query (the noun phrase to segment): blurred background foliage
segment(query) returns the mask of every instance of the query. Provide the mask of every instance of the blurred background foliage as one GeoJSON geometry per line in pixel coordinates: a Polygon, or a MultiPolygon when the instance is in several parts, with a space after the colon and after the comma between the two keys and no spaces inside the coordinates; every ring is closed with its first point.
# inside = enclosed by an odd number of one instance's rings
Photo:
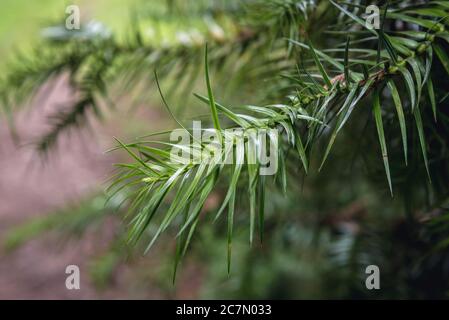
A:
{"type": "MultiPolygon", "coordinates": [[[[375,124],[368,109],[358,109],[339,136],[323,170],[317,173],[327,142],[318,143],[318,152],[310,153],[310,173],[305,176],[299,159],[289,158],[287,166],[288,188],[282,193],[279,180],[268,187],[265,208],[265,240],[248,246],[249,227],[246,222],[249,206],[246,194],[237,192],[231,273],[227,274],[227,224],[223,221],[210,223],[226,193],[226,184],[219,185],[202,209],[201,222],[178,272],[190,266],[201,280],[201,288],[194,295],[199,298],[271,298],[275,299],[310,298],[447,298],[449,293],[449,224],[447,143],[449,136],[447,96],[448,76],[436,56],[432,72],[438,105],[438,122],[434,122],[429,101],[423,102],[423,118],[433,184],[429,184],[421,153],[417,131],[409,130],[409,165],[404,167],[401,134],[392,103],[385,101],[384,124],[395,196],[391,198],[379,149],[375,124]],[[371,264],[379,265],[381,272],[381,290],[368,291],[365,287],[365,267],[371,264]]],[[[72,39],[58,23],[67,3],[55,0],[42,2],[3,0],[0,23],[0,55],[5,76],[0,89],[6,106],[26,106],[29,97],[54,77],[69,74],[69,84],[80,93],[64,112],[56,112],[52,129],[37,141],[37,149],[50,155],[61,134],[73,126],[83,126],[90,110],[99,116],[109,110],[124,108],[131,110],[143,103],[151,108],[163,108],[154,81],[153,70],[158,69],[163,90],[176,116],[187,124],[193,119],[210,119],[209,108],[197,100],[189,98],[192,92],[204,93],[204,45],[208,41],[210,68],[216,100],[236,111],[241,104],[287,103],[287,96],[295,91],[297,66],[314,64],[312,58],[297,50],[287,39],[299,41],[310,39],[316,48],[339,48],[346,41],[345,28],[352,25],[350,19],[326,1],[271,0],[267,1],[77,1],[82,11],[83,27],[92,19],[101,24],[100,37],[88,38],[72,39]],[[11,48],[20,48],[20,56],[11,48]],[[23,24],[13,24],[19,17],[23,24]]],[[[131,250],[125,242],[127,225],[121,222],[130,203],[125,188],[112,197],[102,192],[90,195],[57,211],[10,229],[3,237],[4,248],[10,252],[46,233],[59,240],[82,236],[88,229],[103,228],[108,218],[120,222],[113,225],[115,236],[104,252],[91,259],[89,266],[91,280],[100,291],[110,285],[120,265],[129,264],[142,286],[150,282],[157,285],[166,297],[174,297],[177,285],[186,279],[181,276],[172,285],[173,269],[177,267],[174,231],[162,237],[145,258],[140,255],[157,230],[157,223],[152,223],[136,248],[131,250]],[[152,259],[152,268],[138,263],[143,259],[152,259]]],[[[142,124],[122,123],[126,137],[134,138],[154,131],[150,120],[142,124]]],[[[366,2],[353,0],[346,8],[360,13],[366,2]]],[[[170,129],[177,125],[167,113],[161,121],[170,129]]],[[[417,5],[427,1],[406,1],[408,6],[417,5]]],[[[320,79],[319,70],[313,69],[313,78],[320,79]]],[[[401,95],[407,96],[405,85],[399,87],[401,95]]],[[[244,191],[247,182],[242,180],[238,186],[244,191]]],[[[162,206],[162,211],[169,209],[169,201],[162,206]]],[[[447,52],[448,42],[439,44],[447,52]]]]}

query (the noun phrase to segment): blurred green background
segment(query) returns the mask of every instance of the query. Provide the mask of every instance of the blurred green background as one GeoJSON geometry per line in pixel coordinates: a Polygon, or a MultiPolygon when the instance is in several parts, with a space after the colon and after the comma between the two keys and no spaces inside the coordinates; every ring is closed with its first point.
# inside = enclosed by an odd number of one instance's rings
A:
{"type": "MultiPolygon", "coordinates": [[[[188,255],[181,265],[176,283],[172,284],[173,265],[175,246],[171,235],[166,235],[147,256],[141,257],[142,247],[131,251],[123,243],[124,228],[119,200],[107,202],[103,191],[113,163],[122,160],[120,155],[112,155],[102,153],[113,145],[113,135],[130,138],[173,127],[174,123],[162,106],[154,86],[150,88],[148,97],[135,108],[121,108],[135,103],[132,94],[125,97],[115,115],[108,114],[104,122],[94,124],[96,135],[88,131],[78,137],[64,138],[61,149],[50,156],[49,162],[33,171],[28,164],[39,162],[38,156],[24,147],[33,137],[32,133],[47,129],[38,116],[65,99],[67,88],[54,84],[56,92],[43,105],[33,102],[17,115],[19,135],[26,139],[16,145],[4,119],[1,123],[0,170],[0,225],[2,248],[0,259],[0,298],[231,298],[318,298],[414,298],[447,297],[446,284],[436,285],[435,279],[446,279],[446,269],[441,267],[446,257],[432,257],[432,261],[424,259],[435,241],[425,228],[418,233],[407,222],[401,197],[391,199],[384,178],[382,162],[373,163],[368,173],[358,161],[350,163],[342,155],[352,154],[357,143],[350,134],[339,141],[329,165],[319,174],[313,173],[306,178],[297,172],[288,177],[289,187],[286,194],[273,187],[267,200],[265,242],[250,248],[248,244],[247,205],[245,196],[237,199],[240,207],[234,241],[232,271],[228,277],[226,269],[226,225],[208,223],[225,191],[219,189],[207,203],[202,226],[195,237],[188,255]],[[79,264],[82,272],[82,290],[75,292],[66,291],[64,269],[67,264],[79,264]],[[382,292],[368,291],[365,287],[365,267],[371,264],[380,265],[382,272],[382,292]]],[[[166,4],[162,1],[79,0],[72,3],[80,5],[82,21],[99,20],[120,37],[130,30],[133,12],[145,11],[147,18],[140,27],[147,31],[157,27],[161,36],[156,45],[163,45],[177,38],[179,32],[204,26],[203,17],[166,17],[166,4]]],[[[0,71],[7,67],[17,50],[27,53],[39,40],[42,28],[60,22],[68,2],[53,0],[2,0],[0,11],[0,71]]],[[[245,101],[252,103],[258,99],[253,93],[264,89],[264,84],[247,83],[248,89],[225,94],[217,93],[218,99],[232,105],[245,101]]],[[[204,109],[194,102],[184,115],[185,120],[204,113],[204,109]]],[[[204,83],[200,82],[192,90],[205,93],[204,83]]],[[[175,77],[164,82],[164,86],[177,85],[175,77]]],[[[353,129],[360,129],[365,123],[352,123],[353,129]]],[[[363,141],[367,145],[376,143],[374,138],[363,141]]],[[[419,176],[416,181],[423,182],[427,178],[419,176]]]]}

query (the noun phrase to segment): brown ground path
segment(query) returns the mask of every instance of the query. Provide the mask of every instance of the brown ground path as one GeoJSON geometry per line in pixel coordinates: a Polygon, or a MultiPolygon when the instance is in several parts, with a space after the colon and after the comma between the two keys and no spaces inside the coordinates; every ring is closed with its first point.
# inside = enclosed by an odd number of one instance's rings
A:
{"type": "MultiPolygon", "coordinates": [[[[71,201],[75,201],[92,191],[102,187],[111,170],[115,155],[104,154],[103,150],[110,146],[113,134],[118,135],[116,128],[103,126],[94,133],[85,131],[69,135],[64,135],[60,140],[56,151],[44,165],[31,146],[18,146],[13,143],[9,130],[4,121],[0,121],[0,240],[9,228],[30,218],[45,214],[71,201]]],[[[89,234],[79,241],[73,241],[61,249],[55,237],[45,237],[33,240],[8,255],[0,249],[0,299],[80,299],[103,298],[163,298],[164,294],[156,286],[149,283],[138,290],[131,289],[127,279],[133,275],[132,269],[125,266],[118,267],[112,287],[99,292],[91,283],[88,276],[83,276],[86,272],[87,258],[93,255],[112,238],[113,229],[105,227],[101,235],[95,235],[95,243],[89,234]],[[65,267],[70,264],[79,265],[81,270],[81,290],[70,291],[65,288],[65,267]]],[[[71,96],[63,79],[52,85],[54,90],[44,103],[40,103],[38,98],[33,107],[21,112],[16,119],[17,130],[21,138],[21,144],[29,142],[48,130],[47,116],[71,96]]],[[[176,294],[171,297],[194,298],[199,285],[198,272],[193,270],[186,270],[189,281],[180,284],[176,294]]]]}

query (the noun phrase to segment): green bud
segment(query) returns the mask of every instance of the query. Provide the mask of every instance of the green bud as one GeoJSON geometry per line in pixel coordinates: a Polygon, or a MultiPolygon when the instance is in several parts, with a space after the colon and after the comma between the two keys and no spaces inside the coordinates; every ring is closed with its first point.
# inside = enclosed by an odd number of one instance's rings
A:
{"type": "Polygon", "coordinates": [[[390,74],[394,74],[398,72],[399,68],[396,66],[392,66],[388,68],[388,73],[390,74]]]}
{"type": "Polygon", "coordinates": [[[427,50],[427,45],[425,44],[420,44],[417,49],[417,52],[421,54],[421,53],[425,52],[426,48],[427,50]]]}
{"type": "Polygon", "coordinates": [[[397,64],[398,67],[403,67],[404,66],[406,62],[403,60],[401,62],[400,60],[397,64]]]}

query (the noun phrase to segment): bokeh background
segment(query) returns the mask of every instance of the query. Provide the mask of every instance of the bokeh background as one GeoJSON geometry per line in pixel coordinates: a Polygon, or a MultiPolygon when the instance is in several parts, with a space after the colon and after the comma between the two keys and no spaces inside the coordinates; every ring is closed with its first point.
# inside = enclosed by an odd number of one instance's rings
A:
{"type": "MultiPolygon", "coordinates": [[[[1,165],[0,194],[0,233],[2,240],[2,248],[0,256],[0,299],[93,298],[161,298],[169,296],[196,298],[201,279],[195,270],[187,271],[185,284],[176,289],[168,285],[159,286],[157,277],[160,266],[156,259],[137,259],[135,273],[126,267],[126,255],[118,257],[111,253],[111,242],[115,237],[118,222],[115,218],[102,220],[101,225],[87,227],[81,215],[88,215],[95,210],[101,214],[104,207],[104,198],[102,194],[112,170],[112,164],[118,160],[117,156],[103,153],[113,145],[112,136],[133,136],[138,133],[164,129],[166,115],[158,104],[135,107],[134,111],[123,110],[103,123],[93,121],[94,130],[80,130],[62,138],[57,149],[44,159],[33,147],[36,138],[50,129],[46,117],[71,98],[71,93],[64,78],[46,86],[54,88],[50,91],[45,89],[21,111],[16,113],[14,121],[19,140],[15,139],[6,120],[2,117],[0,128],[0,161],[1,165]],[[65,267],[70,264],[78,265],[81,270],[81,291],[70,291],[65,288],[65,267]],[[81,216],[79,221],[62,221],[72,223],[68,237],[63,231],[52,232],[60,214],[81,216]],[[79,233],[73,237],[72,231],[78,227],[79,233]]],[[[65,17],[65,12],[68,2],[59,0],[41,1],[19,0],[6,0],[1,2],[0,19],[0,53],[1,69],[5,70],[18,52],[27,54],[41,38],[42,30],[65,17]]],[[[80,7],[82,23],[94,20],[103,23],[115,31],[123,29],[129,24],[131,13],[137,1],[97,1],[71,1],[80,7]]]]}

